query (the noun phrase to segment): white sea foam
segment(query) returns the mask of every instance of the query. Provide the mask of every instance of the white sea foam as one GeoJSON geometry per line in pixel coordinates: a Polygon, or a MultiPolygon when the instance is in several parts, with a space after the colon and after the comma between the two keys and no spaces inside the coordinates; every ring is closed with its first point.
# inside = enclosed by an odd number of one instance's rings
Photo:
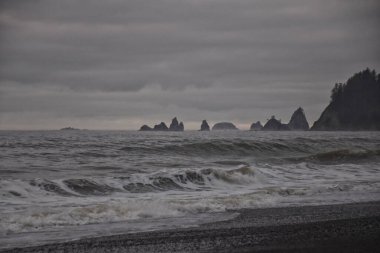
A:
{"type": "MultiPolygon", "coordinates": [[[[46,180],[34,180],[32,185],[28,181],[14,180],[2,180],[0,191],[4,193],[12,191],[18,192],[20,196],[2,194],[9,203],[9,207],[3,207],[0,225],[0,231],[4,234],[29,231],[37,231],[50,227],[104,223],[151,218],[177,217],[193,214],[224,211],[228,209],[234,209],[306,203],[310,204],[358,201],[364,199],[379,199],[380,187],[380,182],[374,178],[374,174],[362,167],[362,171],[351,176],[352,165],[340,165],[337,169],[329,171],[327,167],[306,171],[308,164],[302,163],[287,169],[282,166],[260,167],[253,169],[245,165],[230,169],[210,169],[206,171],[198,170],[196,175],[202,175],[201,185],[179,179],[178,175],[187,175],[176,170],[166,174],[169,179],[169,189],[164,191],[167,181],[163,181],[164,186],[157,184],[158,190],[139,192],[130,192],[122,187],[132,182],[154,186],[157,178],[162,179],[165,173],[161,172],[145,175],[137,174],[126,179],[117,178],[87,179],[97,187],[112,187],[119,190],[105,195],[92,195],[84,196],[64,185],[64,180],[50,181],[48,185],[53,183],[73,195],[64,195],[54,192],[47,191],[37,183],[46,183],[46,180]],[[173,181],[180,187],[171,189],[173,181]]],[[[376,171],[379,176],[380,171],[376,171]]]]}

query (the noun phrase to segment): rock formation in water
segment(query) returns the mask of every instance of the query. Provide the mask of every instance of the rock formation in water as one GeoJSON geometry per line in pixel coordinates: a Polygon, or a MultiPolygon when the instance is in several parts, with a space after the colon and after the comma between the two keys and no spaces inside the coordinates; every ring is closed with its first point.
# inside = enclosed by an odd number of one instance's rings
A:
{"type": "Polygon", "coordinates": [[[70,127],[63,127],[65,128],[61,128],[60,130],[66,131],[69,130],[67,131],[76,130],[81,130],[76,128],[70,127]]]}
{"type": "Polygon", "coordinates": [[[154,126],[153,130],[156,131],[168,131],[169,129],[164,122],[162,122],[159,124],[154,126]]]}
{"type": "Polygon", "coordinates": [[[304,131],[309,130],[309,125],[306,118],[304,111],[300,106],[293,114],[287,126],[288,126],[290,130],[299,130],[304,131]]]}
{"type": "Polygon", "coordinates": [[[267,131],[280,131],[289,130],[289,128],[286,124],[282,124],[281,121],[276,119],[275,116],[272,116],[267,122],[264,126],[262,130],[267,131]]]}
{"type": "Polygon", "coordinates": [[[201,126],[200,131],[210,131],[210,127],[206,120],[203,120],[201,126]]]}
{"type": "Polygon", "coordinates": [[[184,131],[184,126],[183,122],[178,123],[178,121],[176,117],[174,118],[173,118],[169,128],[169,131],[184,131]]]}
{"type": "Polygon", "coordinates": [[[143,125],[140,129],[139,131],[184,131],[184,126],[183,122],[178,123],[178,121],[176,117],[174,118],[173,118],[169,128],[167,126],[164,122],[160,122],[162,123],[156,125],[152,128],[147,125],[143,125]]]}
{"type": "Polygon", "coordinates": [[[260,121],[255,122],[257,123],[252,123],[250,127],[250,130],[257,131],[259,131],[263,129],[263,127],[260,121]]]}
{"type": "Polygon", "coordinates": [[[220,123],[216,123],[213,127],[212,130],[238,130],[238,128],[233,124],[229,122],[218,122],[220,123]]]}
{"type": "Polygon", "coordinates": [[[354,75],[343,84],[342,83],[336,84],[332,91],[330,104],[325,109],[318,120],[312,126],[311,130],[380,130],[380,75],[373,70],[367,69],[354,75]]]}
{"type": "Polygon", "coordinates": [[[143,125],[140,129],[139,131],[151,131],[154,130],[150,127],[146,125],[143,125]]]}

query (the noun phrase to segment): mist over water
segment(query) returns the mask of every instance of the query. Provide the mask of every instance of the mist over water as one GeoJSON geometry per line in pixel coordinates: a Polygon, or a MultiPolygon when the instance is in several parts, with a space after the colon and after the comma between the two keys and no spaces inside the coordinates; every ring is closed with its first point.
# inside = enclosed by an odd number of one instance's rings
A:
{"type": "Polygon", "coordinates": [[[237,131],[199,132],[195,131],[179,132],[92,131],[0,131],[0,245],[6,247],[50,241],[76,239],[82,237],[175,227],[192,226],[205,222],[232,218],[224,211],[242,208],[254,208],[271,206],[310,205],[376,200],[380,200],[380,136],[375,132],[261,132],[237,131]]]}

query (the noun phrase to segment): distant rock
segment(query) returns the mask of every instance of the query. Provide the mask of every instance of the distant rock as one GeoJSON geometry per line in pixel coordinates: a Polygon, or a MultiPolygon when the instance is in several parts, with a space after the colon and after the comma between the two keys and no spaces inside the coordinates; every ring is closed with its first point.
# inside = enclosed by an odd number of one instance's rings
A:
{"type": "Polygon", "coordinates": [[[293,114],[289,123],[288,124],[289,129],[292,130],[302,130],[304,131],[309,130],[309,125],[306,118],[304,111],[300,106],[293,114]]]}
{"type": "Polygon", "coordinates": [[[210,131],[210,126],[208,124],[206,120],[203,120],[202,122],[200,131],[210,131]]]}
{"type": "Polygon", "coordinates": [[[252,123],[250,127],[250,130],[257,131],[259,131],[263,129],[263,127],[260,121],[255,122],[257,123],[252,123]]]}
{"type": "Polygon", "coordinates": [[[69,130],[67,131],[77,130],[81,130],[76,128],[70,127],[66,127],[59,129],[62,130],[66,131],[69,130]]]}
{"type": "Polygon", "coordinates": [[[143,125],[140,129],[139,131],[151,131],[154,130],[150,127],[146,125],[143,125]]]}
{"type": "Polygon", "coordinates": [[[184,131],[184,125],[182,121],[181,121],[179,125],[179,129],[178,127],[179,130],[177,131],[184,131]]]}
{"type": "Polygon", "coordinates": [[[184,131],[184,126],[183,122],[178,123],[178,121],[176,117],[174,118],[173,118],[169,128],[169,131],[184,131]]]}
{"type": "Polygon", "coordinates": [[[162,122],[159,124],[154,126],[153,130],[156,131],[168,131],[169,129],[164,122],[162,122]]]}
{"type": "Polygon", "coordinates": [[[172,131],[177,131],[178,127],[179,127],[179,123],[176,117],[174,118],[173,118],[171,123],[169,127],[169,130],[172,131]]]}
{"type": "Polygon", "coordinates": [[[156,125],[152,128],[147,125],[143,125],[140,129],[139,131],[184,131],[184,126],[183,122],[178,123],[178,121],[176,117],[174,118],[173,118],[169,128],[167,126],[164,122],[160,122],[162,123],[156,125]]]}
{"type": "Polygon", "coordinates": [[[238,130],[238,129],[233,123],[227,122],[218,122],[220,123],[216,123],[213,127],[212,130],[238,130]]]}
{"type": "Polygon", "coordinates": [[[342,83],[336,84],[332,91],[330,104],[325,109],[318,120],[312,126],[311,130],[322,130],[326,131],[347,130],[380,130],[380,75],[376,74],[375,70],[371,70],[367,68],[367,69],[354,75],[343,84],[342,83]]]}
{"type": "Polygon", "coordinates": [[[267,131],[282,131],[289,130],[289,128],[286,124],[282,124],[280,120],[275,119],[275,116],[272,116],[267,122],[264,126],[262,130],[267,131]]]}

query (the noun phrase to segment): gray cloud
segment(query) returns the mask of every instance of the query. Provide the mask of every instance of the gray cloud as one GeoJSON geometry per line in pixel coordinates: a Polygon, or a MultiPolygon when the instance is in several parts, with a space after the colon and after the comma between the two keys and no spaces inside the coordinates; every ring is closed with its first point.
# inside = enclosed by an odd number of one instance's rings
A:
{"type": "Polygon", "coordinates": [[[74,122],[88,128],[137,128],[141,122],[169,118],[175,114],[180,116],[192,126],[205,117],[214,120],[233,120],[245,125],[254,120],[264,120],[273,113],[287,121],[294,109],[300,105],[304,107],[311,122],[316,119],[329,99],[329,91],[335,82],[343,82],[352,74],[366,67],[380,69],[380,32],[378,28],[380,4],[375,0],[340,0],[330,1],[292,0],[288,1],[240,0],[132,0],[128,1],[116,0],[105,1],[95,0],[74,1],[40,0],[2,0],[0,6],[0,128],[55,128],[66,122],[74,122]]]}

